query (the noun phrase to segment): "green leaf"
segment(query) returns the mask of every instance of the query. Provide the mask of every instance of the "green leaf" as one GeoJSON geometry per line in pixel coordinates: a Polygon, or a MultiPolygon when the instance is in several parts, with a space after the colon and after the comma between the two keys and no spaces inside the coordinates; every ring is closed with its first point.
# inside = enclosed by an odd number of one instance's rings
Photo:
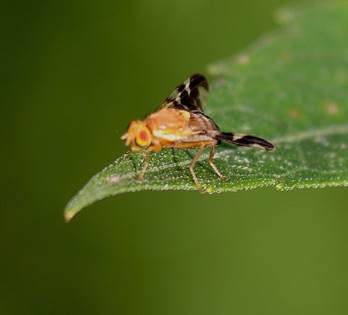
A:
{"type": "MultiPolygon", "coordinates": [[[[225,144],[218,147],[214,161],[220,172],[230,178],[225,181],[221,180],[210,167],[207,160],[209,152],[204,153],[197,164],[195,170],[199,180],[209,193],[273,186],[281,190],[310,187],[348,186],[348,47],[347,43],[348,27],[348,5],[345,1],[308,7],[282,10],[277,16],[283,25],[282,29],[266,36],[237,56],[210,66],[209,71],[212,76],[209,102],[206,113],[213,118],[223,131],[241,132],[258,136],[269,140],[277,146],[276,151],[270,152],[225,144]]],[[[67,222],[83,208],[100,199],[121,193],[145,190],[197,190],[188,169],[196,150],[167,149],[152,155],[150,165],[142,182],[137,182],[136,179],[143,166],[144,158],[141,153],[134,153],[128,156],[122,156],[91,179],[85,186],[68,204],[65,210],[65,218],[67,222]]]]}

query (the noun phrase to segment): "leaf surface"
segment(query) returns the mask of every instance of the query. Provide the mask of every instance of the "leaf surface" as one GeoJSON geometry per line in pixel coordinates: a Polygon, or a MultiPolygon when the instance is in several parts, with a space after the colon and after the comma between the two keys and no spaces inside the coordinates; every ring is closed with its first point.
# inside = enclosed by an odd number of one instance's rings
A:
{"type": "MultiPolygon", "coordinates": [[[[195,169],[198,178],[209,193],[273,186],[282,191],[296,188],[337,186],[348,186],[348,47],[347,43],[348,29],[348,4],[343,2],[333,2],[328,4],[281,10],[276,17],[283,25],[281,29],[264,37],[240,54],[229,59],[212,65],[208,68],[212,78],[208,106],[205,111],[219,126],[221,130],[255,135],[271,141],[278,148],[273,153],[260,150],[223,144],[217,148],[214,161],[219,170],[230,179],[222,181],[210,167],[207,161],[209,150],[202,155],[195,169]]],[[[121,193],[145,190],[197,190],[188,168],[197,150],[166,149],[152,155],[150,165],[142,182],[137,182],[136,179],[143,166],[144,158],[141,153],[133,153],[127,157],[123,156],[94,176],[67,205],[64,214],[67,222],[83,208],[100,199],[121,193]]]]}

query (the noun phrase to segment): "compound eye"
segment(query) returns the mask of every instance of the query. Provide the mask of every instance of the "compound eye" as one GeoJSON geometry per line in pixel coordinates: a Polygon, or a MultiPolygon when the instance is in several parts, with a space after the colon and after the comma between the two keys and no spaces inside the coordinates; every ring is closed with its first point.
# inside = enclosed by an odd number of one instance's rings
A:
{"type": "Polygon", "coordinates": [[[147,147],[151,142],[151,138],[150,133],[148,129],[144,129],[140,131],[139,132],[136,137],[135,141],[138,146],[141,147],[147,147]]]}

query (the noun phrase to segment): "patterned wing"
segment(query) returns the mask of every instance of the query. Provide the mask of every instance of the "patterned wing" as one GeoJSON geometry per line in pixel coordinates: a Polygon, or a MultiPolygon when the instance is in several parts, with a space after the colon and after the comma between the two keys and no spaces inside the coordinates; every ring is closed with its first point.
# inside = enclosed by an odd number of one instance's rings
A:
{"type": "Polygon", "coordinates": [[[174,108],[182,110],[193,111],[198,111],[203,112],[203,108],[207,102],[208,94],[209,89],[207,80],[203,75],[199,74],[193,74],[183,83],[177,87],[167,99],[162,104],[161,108],[174,108]]]}

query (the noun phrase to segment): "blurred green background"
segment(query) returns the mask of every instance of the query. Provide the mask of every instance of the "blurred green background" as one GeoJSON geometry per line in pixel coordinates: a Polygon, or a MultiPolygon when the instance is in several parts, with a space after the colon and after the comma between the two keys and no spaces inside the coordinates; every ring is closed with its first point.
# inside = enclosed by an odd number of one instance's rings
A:
{"type": "Polygon", "coordinates": [[[175,86],[195,72],[205,72],[208,64],[236,53],[276,26],[272,17],[276,8],[289,3],[281,0],[258,1],[254,0],[234,1],[225,0],[129,1],[17,1],[3,0],[0,5],[0,36],[1,123],[3,146],[1,157],[0,284],[0,314],[348,314],[348,217],[346,188],[279,192],[272,188],[245,192],[201,196],[198,192],[145,192],[121,195],[96,203],[82,212],[69,224],[63,223],[63,209],[68,200],[98,171],[127,150],[120,138],[131,118],[140,118],[159,105],[175,86]]]}

